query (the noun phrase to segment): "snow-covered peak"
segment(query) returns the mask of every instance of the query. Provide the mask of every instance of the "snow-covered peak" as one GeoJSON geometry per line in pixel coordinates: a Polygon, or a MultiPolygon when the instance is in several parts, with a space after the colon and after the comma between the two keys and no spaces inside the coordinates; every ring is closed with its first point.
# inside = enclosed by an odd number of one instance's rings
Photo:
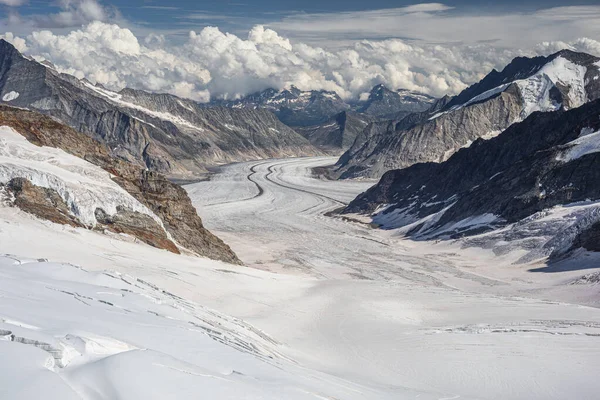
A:
{"type": "Polygon", "coordinates": [[[589,100],[586,88],[586,76],[588,76],[588,68],[594,68],[596,74],[600,75],[596,65],[589,66],[581,65],[559,55],[540,68],[532,68],[532,75],[522,79],[511,80],[477,95],[462,104],[454,105],[443,113],[460,109],[473,104],[484,101],[506,90],[513,85],[517,85],[523,100],[523,108],[521,119],[525,118],[535,111],[555,111],[561,107],[568,109],[579,107],[589,100]]]}

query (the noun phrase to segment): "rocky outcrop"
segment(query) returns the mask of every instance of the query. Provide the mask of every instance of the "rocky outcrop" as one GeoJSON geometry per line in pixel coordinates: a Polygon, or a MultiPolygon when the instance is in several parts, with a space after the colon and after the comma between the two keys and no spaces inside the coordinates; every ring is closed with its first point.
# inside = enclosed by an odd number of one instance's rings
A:
{"type": "Polygon", "coordinates": [[[67,205],[58,193],[54,190],[33,185],[30,181],[25,178],[14,178],[5,185],[5,189],[13,198],[13,204],[22,210],[39,218],[63,225],[69,225],[73,227],[84,227],[71,213],[67,205]]]}
{"type": "Polygon", "coordinates": [[[112,215],[107,214],[103,209],[97,208],[95,212],[96,219],[98,223],[95,229],[106,229],[112,232],[122,234],[128,234],[154,247],[165,249],[176,254],[180,254],[178,247],[168,238],[164,229],[157,224],[155,220],[148,216],[135,211],[129,210],[123,207],[119,206],[116,214],[112,215]]]}
{"type": "MultiPolygon", "coordinates": [[[[205,228],[185,190],[167,180],[163,175],[131,163],[113,158],[106,147],[97,141],[64,125],[38,113],[4,106],[0,106],[0,124],[11,127],[20,133],[32,143],[38,145],[59,148],[70,154],[74,155],[102,168],[112,174],[114,181],[136,199],[159,217],[166,230],[179,245],[202,256],[233,263],[241,263],[229,247],[205,228]]],[[[163,248],[174,250],[163,238],[157,236],[151,240],[156,244],[162,243],[163,248]]],[[[125,229],[123,222],[117,229],[114,224],[104,224],[113,227],[116,231],[125,229]]],[[[141,226],[141,222],[137,225],[130,224],[129,229],[133,232],[141,226]]],[[[150,239],[143,235],[138,237],[148,243],[150,239]]],[[[151,232],[156,227],[148,227],[147,232],[151,232]]],[[[123,215],[116,220],[123,221],[123,215]]]]}
{"type": "Polygon", "coordinates": [[[426,112],[412,114],[401,120],[394,120],[369,126],[359,137],[352,147],[341,157],[336,166],[334,175],[341,178],[369,177],[376,178],[391,169],[405,168],[414,164],[424,162],[443,162],[460,148],[468,146],[476,139],[493,137],[514,123],[521,121],[535,111],[547,112],[578,107],[586,102],[600,98],[600,83],[599,59],[586,54],[563,51],[551,56],[531,59],[517,58],[501,72],[493,71],[480,82],[452,98],[447,97],[437,102],[426,112]]]}
{"type": "Polygon", "coordinates": [[[59,73],[50,66],[25,58],[8,42],[0,39],[0,101],[6,104],[32,109],[53,117],[106,145],[112,155],[132,163],[175,177],[188,177],[206,173],[206,167],[215,164],[261,158],[319,155],[319,151],[300,135],[279,121],[273,114],[266,110],[236,109],[213,107],[208,108],[192,101],[165,94],[154,94],[128,89],[116,93],[66,74],[59,73]]]}
{"type": "MultiPolygon", "coordinates": [[[[600,252],[600,222],[596,222],[590,227],[579,234],[575,240],[573,244],[573,249],[582,248],[587,250],[596,252],[600,252]]],[[[600,273],[596,276],[600,278],[600,273]]],[[[600,283],[600,280],[596,281],[600,283]]]]}
{"type": "Polygon", "coordinates": [[[295,130],[305,137],[315,146],[326,152],[339,155],[343,151],[349,148],[354,142],[356,138],[372,120],[369,116],[362,114],[357,114],[346,112],[342,112],[324,123],[320,125],[305,127],[296,127],[295,130]]]}

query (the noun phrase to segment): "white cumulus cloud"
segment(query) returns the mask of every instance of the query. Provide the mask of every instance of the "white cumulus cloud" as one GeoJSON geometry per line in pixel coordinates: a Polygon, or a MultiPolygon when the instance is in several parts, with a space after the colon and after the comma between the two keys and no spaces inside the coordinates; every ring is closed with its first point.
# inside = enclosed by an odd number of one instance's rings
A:
{"type": "Polygon", "coordinates": [[[0,0],[0,4],[9,6],[13,7],[20,6],[26,3],[28,1],[26,0],[0,0]]]}
{"type": "MultiPolygon", "coordinates": [[[[498,48],[490,44],[419,44],[398,39],[374,40],[361,40],[333,49],[292,41],[273,30],[260,25],[253,27],[245,38],[224,32],[215,27],[207,27],[197,32],[191,31],[184,42],[176,45],[160,34],[152,34],[139,39],[131,30],[117,25],[96,21],[64,34],[57,34],[49,30],[36,30],[24,39],[7,33],[4,37],[32,56],[49,60],[60,70],[116,90],[127,86],[157,92],[166,92],[205,102],[211,97],[233,98],[271,87],[279,89],[293,85],[305,90],[331,90],[346,98],[358,98],[377,84],[382,83],[393,89],[405,88],[439,96],[458,93],[467,86],[479,80],[493,68],[501,69],[516,55],[548,54],[565,47],[600,54],[600,42],[584,38],[566,42],[544,42],[528,51],[498,48]]],[[[435,4],[429,8],[443,7],[435,4]]]]}

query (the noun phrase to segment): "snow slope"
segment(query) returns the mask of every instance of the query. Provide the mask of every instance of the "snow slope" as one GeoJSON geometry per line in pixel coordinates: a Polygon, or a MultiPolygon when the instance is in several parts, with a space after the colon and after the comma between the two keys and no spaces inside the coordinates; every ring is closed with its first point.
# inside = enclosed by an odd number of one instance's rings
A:
{"type": "Polygon", "coordinates": [[[118,205],[150,216],[162,227],[162,221],[148,209],[110,179],[110,174],[104,170],[88,162],[67,153],[60,149],[34,145],[10,127],[2,126],[0,130],[0,183],[6,183],[15,177],[24,177],[31,181],[34,185],[54,189],[63,199],[69,207],[71,211],[83,224],[92,227],[96,225],[95,211],[97,207],[101,208],[110,215],[116,214],[118,205]]]}
{"type": "Polygon", "coordinates": [[[561,161],[568,162],[577,159],[589,154],[600,152],[600,131],[589,133],[582,132],[581,136],[565,145],[571,147],[557,158],[561,161]]]}
{"type": "Polygon", "coordinates": [[[14,208],[0,206],[0,254],[18,254],[0,260],[0,329],[29,340],[30,344],[16,343],[8,333],[0,343],[0,398],[97,399],[181,398],[248,399],[500,399],[594,399],[600,389],[596,371],[600,369],[600,309],[555,300],[592,303],[598,296],[597,285],[568,285],[599,268],[551,273],[531,272],[532,265],[510,265],[515,255],[492,256],[491,252],[407,241],[363,224],[324,216],[368,187],[368,182],[332,182],[311,178],[309,168],[330,163],[333,158],[268,160],[225,166],[212,180],[187,187],[207,225],[225,236],[235,250],[255,268],[245,268],[193,257],[177,255],[89,231],[42,222],[14,208]],[[41,350],[34,341],[49,344],[41,350]]]}
{"type": "Polygon", "coordinates": [[[362,392],[363,388],[314,372],[308,374],[276,353],[277,343],[267,336],[241,321],[220,314],[166,292],[143,280],[113,272],[90,272],[71,265],[5,256],[0,256],[0,337],[0,397],[8,399],[180,399],[191,398],[232,399],[305,399],[344,398],[368,398],[379,394],[362,392]]]}

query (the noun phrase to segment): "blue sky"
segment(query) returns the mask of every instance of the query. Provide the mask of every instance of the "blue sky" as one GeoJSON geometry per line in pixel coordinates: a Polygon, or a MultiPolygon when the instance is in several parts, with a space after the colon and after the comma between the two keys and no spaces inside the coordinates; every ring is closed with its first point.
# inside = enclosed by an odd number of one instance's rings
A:
{"type": "MultiPolygon", "coordinates": [[[[247,32],[252,26],[259,24],[268,25],[272,23],[281,28],[280,22],[295,16],[318,14],[318,15],[391,9],[395,9],[412,5],[418,2],[409,0],[332,0],[328,1],[318,0],[232,0],[210,1],[178,0],[167,1],[157,0],[100,0],[101,5],[113,8],[134,27],[152,29],[174,35],[183,35],[190,30],[199,30],[206,26],[218,26],[223,30],[235,33],[247,32]]],[[[488,1],[474,0],[450,0],[440,2],[449,8],[443,12],[446,16],[468,15],[472,16],[495,15],[502,13],[533,13],[539,10],[563,6],[573,6],[600,5],[600,0],[577,0],[573,1],[555,0],[534,0],[530,1],[516,0],[488,1]]],[[[0,3],[25,3],[18,7],[4,8],[6,12],[17,13],[22,16],[52,14],[60,11],[64,4],[75,0],[42,1],[38,0],[0,0],[0,3]]],[[[292,31],[289,36],[294,36],[292,31]]]]}

